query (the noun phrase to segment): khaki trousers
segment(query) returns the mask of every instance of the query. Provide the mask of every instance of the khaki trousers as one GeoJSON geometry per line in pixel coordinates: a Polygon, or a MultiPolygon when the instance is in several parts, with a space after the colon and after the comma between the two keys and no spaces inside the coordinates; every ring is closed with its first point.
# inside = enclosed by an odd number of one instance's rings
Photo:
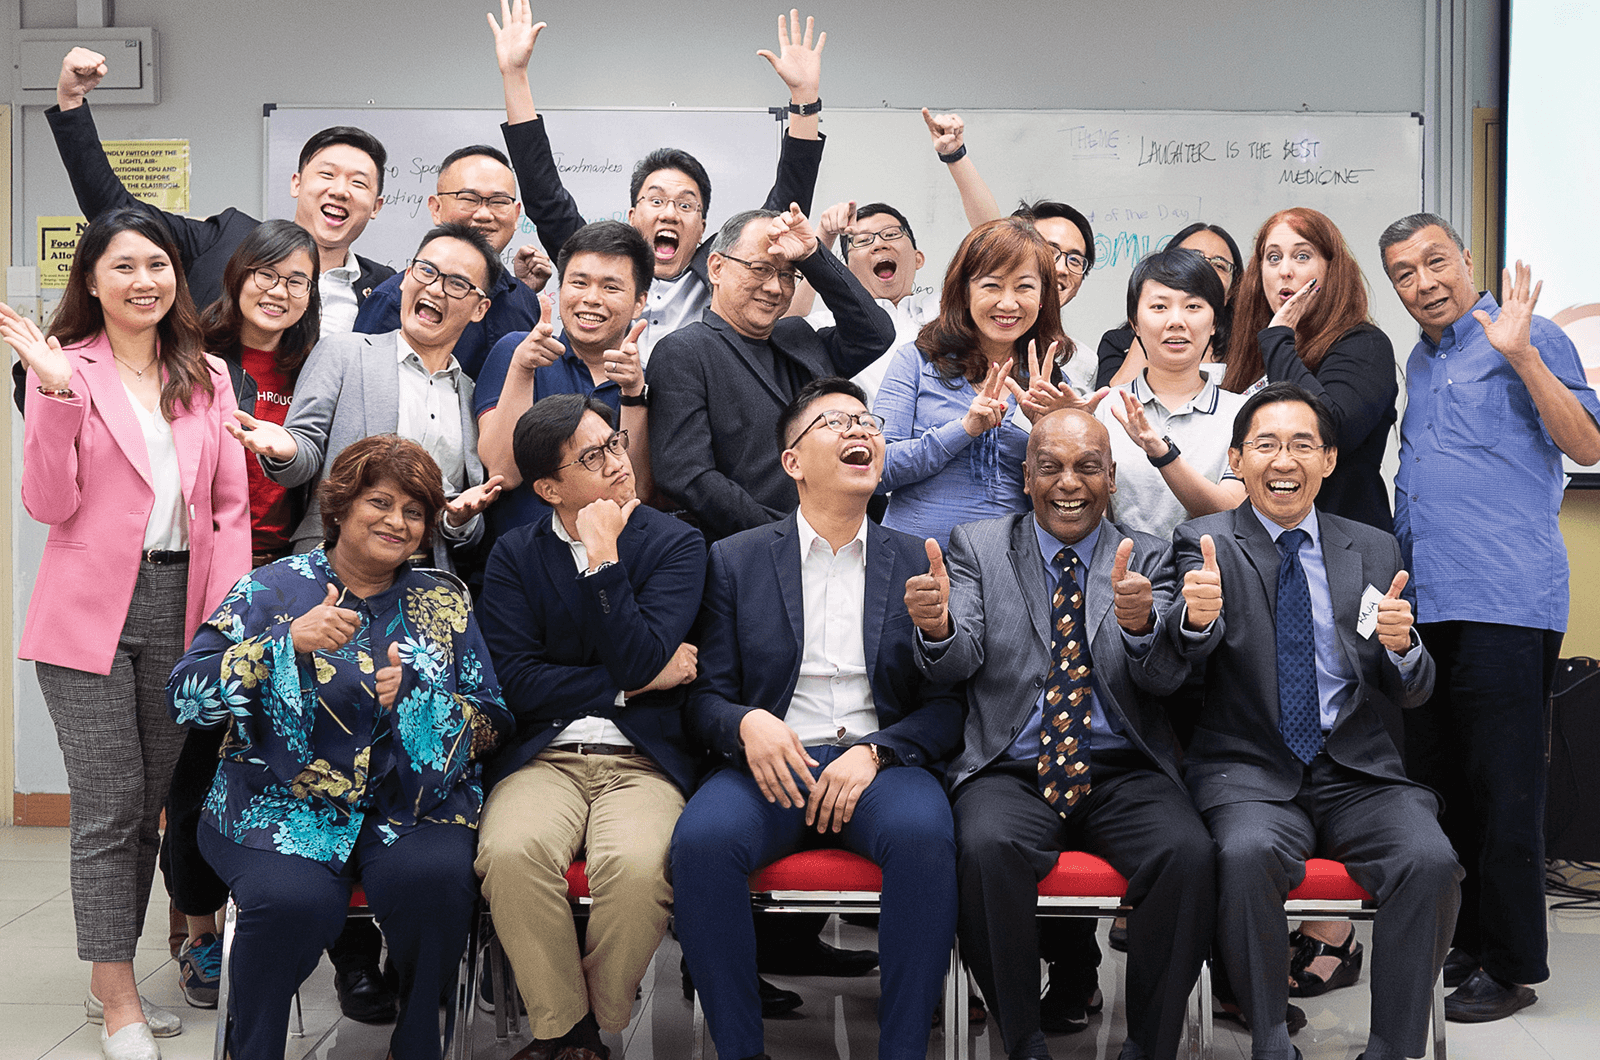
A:
{"type": "Polygon", "coordinates": [[[680,789],[647,757],[639,755],[585,755],[547,750],[492,788],[481,817],[476,868],[493,915],[495,929],[509,957],[526,1004],[532,1035],[544,1039],[560,1037],[591,1011],[602,1030],[618,1033],[627,1027],[639,983],[666,930],[673,895],[668,876],[668,850],[674,827],[686,801],[680,789]],[[579,952],[564,875],[571,863],[585,857],[592,898],[585,953],[579,952]]]}

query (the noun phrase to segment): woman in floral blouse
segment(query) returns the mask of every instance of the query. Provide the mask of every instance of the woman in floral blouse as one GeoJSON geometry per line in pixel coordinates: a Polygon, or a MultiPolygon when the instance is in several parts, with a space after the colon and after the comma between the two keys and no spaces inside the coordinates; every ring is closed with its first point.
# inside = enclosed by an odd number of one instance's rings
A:
{"type": "Polygon", "coordinates": [[[283,1057],[290,998],[342,927],[353,883],[361,882],[400,973],[402,1005],[390,1049],[397,1060],[439,1057],[438,999],[459,961],[477,888],[472,866],[482,793],[479,761],[512,728],[478,628],[460,591],[405,563],[426,541],[445,502],[438,467],[422,447],[391,434],[366,438],[341,452],[320,492],[326,545],[259,568],[239,582],[197,634],[168,688],[174,720],[196,726],[228,726],[220,766],[198,829],[200,850],[232,890],[240,910],[233,965],[230,1050],[236,1060],[283,1057]]]}

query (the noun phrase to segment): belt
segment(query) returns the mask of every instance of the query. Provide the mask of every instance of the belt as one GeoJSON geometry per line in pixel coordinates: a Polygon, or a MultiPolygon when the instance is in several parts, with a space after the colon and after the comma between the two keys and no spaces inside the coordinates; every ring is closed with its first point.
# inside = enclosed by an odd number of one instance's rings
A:
{"type": "Polygon", "coordinates": [[[189,562],[190,554],[189,550],[144,550],[141,554],[141,559],[145,562],[159,565],[189,562]]]}
{"type": "Polygon", "coordinates": [[[565,743],[549,745],[549,749],[562,752],[583,755],[630,755],[638,753],[632,745],[624,745],[593,743],[565,743]]]}

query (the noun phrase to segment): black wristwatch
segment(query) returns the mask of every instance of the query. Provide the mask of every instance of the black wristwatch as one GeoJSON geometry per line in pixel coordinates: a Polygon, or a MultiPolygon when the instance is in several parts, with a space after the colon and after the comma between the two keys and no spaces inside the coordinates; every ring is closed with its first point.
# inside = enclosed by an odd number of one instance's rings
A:
{"type": "Polygon", "coordinates": [[[638,396],[630,396],[624,393],[619,395],[619,403],[624,406],[635,407],[648,407],[650,394],[648,384],[645,384],[638,396]]]}
{"type": "Polygon", "coordinates": [[[787,108],[789,113],[798,116],[811,116],[819,113],[822,109],[822,103],[820,96],[814,102],[803,104],[790,103],[787,108]]]}
{"type": "Polygon", "coordinates": [[[1162,457],[1146,456],[1151,465],[1156,468],[1162,468],[1176,460],[1181,454],[1179,447],[1174,443],[1170,436],[1164,436],[1163,441],[1168,445],[1168,450],[1162,457]]]}

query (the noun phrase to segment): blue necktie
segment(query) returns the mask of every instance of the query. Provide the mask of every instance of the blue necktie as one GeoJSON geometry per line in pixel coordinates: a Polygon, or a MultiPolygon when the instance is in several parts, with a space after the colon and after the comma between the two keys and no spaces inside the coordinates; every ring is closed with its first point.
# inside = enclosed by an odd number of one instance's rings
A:
{"type": "Polygon", "coordinates": [[[1299,548],[1311,538],[1306,531],[1295,529],[1284,532],[1276,541],[1281,557],[1277,580],[1275,632],[1280,731],[1290,751],[1307,764],[1317,755],[1323,745],[1315,665],[1315,646],[1309,588],[1299,557],[1299,548]]]}
{"type": "Polygon", "coordinates": [[[1084,594],[1075,572],[1076,554],[1071,548],[1062,548],[1055,557],[1053,566],[1059,581],[1052,598],[1052,670],[1043,696],[1037,782],[1044,800],[1064,819],[1090,790],[1090,660],[1086,640],[1084,594]]]}

